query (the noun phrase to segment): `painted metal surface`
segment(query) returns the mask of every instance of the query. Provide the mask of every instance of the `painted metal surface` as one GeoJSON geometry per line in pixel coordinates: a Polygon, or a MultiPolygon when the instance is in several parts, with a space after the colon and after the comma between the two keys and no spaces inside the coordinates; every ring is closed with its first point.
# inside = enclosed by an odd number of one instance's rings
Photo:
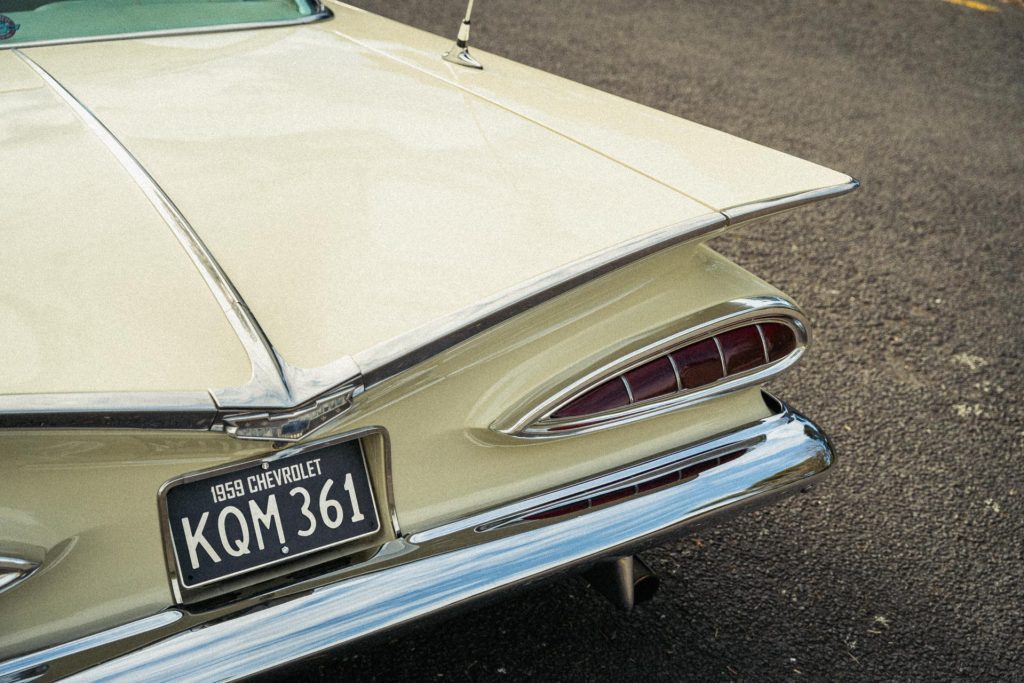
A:
{"type": "Polygon", "coordinates": [[[331,21],[296,28],[32,49],[25,51],[101,119],[168,194],[217,259],[281,357],[296,367],[317,368],[361,352],[584,256],[704,213],[708,208],[528,121],[320,28],[336,23],[331,21]],[[456,156],[471,183],[452,183],[447,168],[456,156]],[[118,78],[111,80],[110,63],[118,64],[118,78]]]}
{"type": "Polygon", "coordinates": [[[97,137],[54,91],[11,51],[0,52],[0,83],[13,88],[0,93],[0,144],[3,148],[0,181],[3,192],[2,249],[0,253],[0,331],[4,349],[0,357],[0,394],[206,392],[209,387],[241,385],[250,377],[250,367],[240,342],[189,259],[133,179],[97,137]]]}
{"type": "MultiPolygon", "coordinates": [[[[0,133],[17,164],[0,166],[0,181],[15,192],[4,271],[34,297],[0,299],[0,328],[17,342],[0,360],[0,408],[37,427],[55,413],[78,416],[89,431],[16,430],[0,433],[5,469],[0,487],[5,533],[49,550],[42,569],[1,596],[0,656],[69,641],[164,610],[172,602],[161,554],[155,496],[161,482],[188,472],[265,454],[269,446],[215,434],[150,431],[153,413],[179,411],[175,428],[207,429],[225,406],[286,409],[364,374],[369,388],[323,434],[385,424],[397,454],[390,472],[403,529],[414,534],[576,479],[581,479],[767,416],[756,387],[615,430],[547,444],[519,444],[488,428],[500,414],[668,334],[687,316],[739,297],[779,296],[778,292],[698,243],[730,224],[856,187],[849,177],[489,55],[485,74],[447,65],[437,56],[448,41],[336,4],[336,19],[306,26],[26,49],[40,74],[7,51],[0,53],[0,133]],[[184,246],[145,190],[149,180],[175,210],[236,296],[227,298],[260,329],[268,373],[287,388],[274,395],[241,391],[228,398],[219,389],[244,387],[253,376],[251,358],[184,246]],[[461,185],[451,184],[449,158],[457,155],[469,173],[461,185]],[[109,572],[109,558],[129,547],[134,555],[122,572],[109,572]],[[119,148],[136,163],[136,174],[117,158],[119,148]],[[139,432],[94,429],[106,426],[140,426],[139,432]]],[[[544,551],[552,567],[581,558],[555,556],[553,546],[544,551]]],[[[548,569],[496,579],[495,588],[548,569]]],[[[469,589],[454,583],[432,588],[457,594],[469,589]]],[[[381,629],[390,617],[372,612],[381,629]]]]}
{"type": "Polygon", "coordinates": [[[184,250],[201,276],[245,350],[252,368],[250,381],[238,389],[213,389],[212,393],[217,402],[231,404],[239,394],[256,405],[289,404],[290,400],[287,379],[272,348],[239,294],[224,274],[218,263],[177,207],[147,171],[94,114],[48,73],[18,50],[14,53],[26,63],[69,108],[109,151],[150,202],[184,250]]]}
{"type": "MultiPolygon", "coordinates": [[[[569,481],[628,464],[681,443],[696,441],[768,414],[757,388],[622,428],[553,443],[520,445],[490,429],[490,424],[511,406],[528,400],[534,391],[549,393],[567,378],[679,329],[679,321],[720,301],[780,294],[704,246],[683,244],[656,254],[567,292],[373,387],[358,397],[350,411],[318,431],[316,440],[372,425],[386,425],[391,442],[394,499],[403,531],[413,533],[569,481]]],[[[179,475],[267,454],[271,444],[233,439],[223,433],[138,430],[18,430],[0,430],[5,475],[0,482],[4,511],[4,537],[52,549],[72,540],[75,545],[51,569],[0,595],[4,624],[0,631],[0,657],[74,639],[172,605],[160,533],[156,494],[162,483],[179,475]],[[109,558],[131,548],[132,559],[121,572],[109,572],[109,558]],[[24,527],[14,519],[33,520],[24,527]]]]}
{"type": "MultiPolygon", "coordinates": [[[[655,248],[690,232],[725,222],[714,203],[697,192],[616,156],[616,139],[594,138],[566,123],[567,100],[555,96],[546,110],[536,110],[524,87],[550,88],[555,83],[572,94],[576,119],[581,96],[600,129],[619,129],[620,138],[640,144],[642,135],[618,113],[618,99],[506,61],[490,83],[453,79],[436,55],[441,40],[371,15],[339,6],[335,20],[275,30],[157,38],[28,49],[24,52],[102,123],[159,186],[246,299],[235,311],[243,320],[250,309],[276,352],[270,359],[309,385],[292,388],[290,400],[264,392],[215,390],[219,406],[291,407],[362,372],[379,377],[407,366],[439,344],[452,343],[480,317],[518,310],[539,293],[556,292],[582,270],[614,262],[622,253],[643,252],[646,236],[661,233],[655,248]],[[455,187],[439,169],[454,154],[473,182],[455,187]],[[383,308],[382,295],[398,289],[405,295],[383,308]]],[[[762,176],[776,179],[761,192],[806,192],[848,177],[658,113],[665,150],[703,179],[721,174],[723,148],[732,150],[727,166],[742,167],[749,185],[757,186],[762,176]]],[[[730,198],[744,200],[731,176],[720,183],[730,198]]],[[[647,109],[630,104],[637,116],[651,116],[647,109]]]]}
{"type": "Polygon", "coordinates": [[[450,45],[447,39],[426,33],[348,6],[334,0],[328,0],[337,17],[335,21],[316,25],[320,30],[335,31],[373,51],[428,74],[450,86],[517,113],[655,181],[670,187],[718,211],[745,204],[845,184],[852,179],[847,175],[703,125],[680,118],[475,48],[476,57],[487,65],[484,71],[453,67],[436,56],[450,45]]]}
{"type": "MultiPolygon", "coordinates": [[[[744,456],[691,481],[554,522],[536,522],[523,527],[466,525],[427,537],[396,541],[382,549],[377,558],[346,579],[256,611],[245,610],[237,617],[217,613],[215,622],[196,629],[204,617],[184,617],[173,629],[180,631],[139,650],[82,672],[80,680],[233,680],[343,644],[607,555],[619,554],[715,515],[765,501],[813,482],[828,470],[834,457],[826,439],[812,423],[789,411],[700,445],[663,454],[654,461],[661,466],[698,457],[707,450],[723,450],[741,444],[748,448],[744,456]]],[[[0,675],[13,675],[28,663],[38,666],[43,653],[0,665],[0,675]]]]}

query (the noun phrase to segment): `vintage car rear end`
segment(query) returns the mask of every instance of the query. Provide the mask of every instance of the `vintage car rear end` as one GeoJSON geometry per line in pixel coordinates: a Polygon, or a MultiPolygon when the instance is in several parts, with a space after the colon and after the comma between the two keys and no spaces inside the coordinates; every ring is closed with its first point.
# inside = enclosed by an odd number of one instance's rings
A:
{"type": "Polygon", "coordinates": [[[736,225],[852,190],[858,183],[845,175],[491,55],[480,72],[442,61],[448,41],[333,2],[314,15],[254,30],[67,43],[28,42],[0,51],[0,136],[4,149],[0,388],[0,678],[229,679],[263,671],[558,572],[596,567],[626,607],[632,602],[631,553],[661,537],[809,486],[834,463],[827,439],[814,424],[765,392],[763,384],[801,359],[810,337],[810,324],[790,298],[710,249],[707,240],[736,225]]]}

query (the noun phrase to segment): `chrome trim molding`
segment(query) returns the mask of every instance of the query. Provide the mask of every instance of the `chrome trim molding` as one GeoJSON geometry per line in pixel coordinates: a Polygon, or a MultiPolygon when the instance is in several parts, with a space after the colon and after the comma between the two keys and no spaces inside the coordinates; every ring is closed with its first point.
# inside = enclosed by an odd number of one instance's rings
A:
{"type": "Polygon", "coordinates": [[[355,387],[349,386],[314,401],[310,404],[286,413],[275,412],[251,413],[223,417],[224,431],[237,439],[291,442],[299,441],[324,426],[331,420],[347,411],[350,406],[355,387]]]}
{"type": "Polygon", "coordinates": [[[768,343],[763,331],[761,324],[757,324],[756,329],[761,342],[762,351],[767,363],[768,361],[769,363],[770,353],[768,346],[768,343]]]}
{"type": "Polygon", "coordinates": [[[0,428],[57,428],[166,429],[207,430],[213,425],[217,412],[212,398],[206,392],[186,392],[106,393],[0,395],[0,428]]]}
{"type": "Polygon", "coordinates": [[[11,555],[1,550],[5,554],[0,554],[0,594],[12,588],[28,578],[40,567],[41,562],[11,555]]]}
{"type": "Polygon", "coordinates": [[[630,483],[641,483],[658,477],[684,463],[689,465],[738,450],[752,451],[765,441],[765,435],[794,420],[805,420],[783,404],[781,412],[757,423],[685,448],[675,449],[638,463],[569,484],[431,529],[411,534],[409,541],[420,546],[445,537],[457,537],[471,531],[482,532],[505,526],[511,521],[521,521],[526,515],[577,499],[599,495],[630,483]]]}
{"type": "Polygon", "coordinates": [[[620,378],[623,384],[627,394],[630,404],[634,403],[635,399],[633,393],[632,388],[627,378],[623,374],[620,378]]]}
{"type": "Polygon", "coordinates": [[[730,226],[774,214],[825,199],[840,196],[857,190],[860,186],[860,181],[852,177],[848,182],[832,186],[744,204],[722,210],[722,214],[726,217],[730,226]]]}
{"type": "Polygon", "coordinates": [[[728,223],[721,213],[710,213],[670,226],[597,253],[550,272],[531,279],[433,323],[356,354],[354,358],[363,372],[365,384],[368,388],[517,315],[581,285],[666,248],[685,242],[708,237],[724,229],[728,223]]]}
{"type": "MultiPolygon", "coordinates": [[[[325,392],[346,383],[349,397],[359,383],[359,370],[351,358],[346,357],[317,370],[296,369],[279,356],[239,293],[198,234],[169,197],[138,160],[90,110],[43,68],[16,48],[13,53],[35,72],[75,113],[92,133],[104,144],[149,200],[198,270],[241,343],[251,364],[251,378],[245,386],[212,389],[208,392],[219,409],[265,408],[291,410],[325,392]]],[[[182,409],[175,394],[162,401],[156,395],[139,400],[140,394],[124,394],[121,399],[97,400],[94,394],[67,394],[47,413],[40,409],[26,411],[17,404],[15,410],[34,413],[34,420],[0,420],[0,426],[54,427],[58,426],[83,427],[87,426],[210,429],[214,421],[182,409]],[[112,411],[105,403],[116,404],[118,409],[112,411]],[[149,410],[153,404],[160,405],[160,411],[149,410]]],[[[307,430],[293,434],[293,439],[308,435],[307,430]]],[[[30,399],[27,404],[38,404],[40,400],[30,399]]],[[[3,410],[0,404],[0,415],[12,412],[3,410]]],[[[295,420],[295,413],[285,416],[295,420]]]]}
{"type": "Polygon", "coordinates": [[[466,309],[440,319],[426,326],[356,354],[354,359],[363,372],[366,388],[370,387],[520,313],[601,276],[664,249],[689,241],[708,239],[734,225],[854,191],[860,186],[860,182],[852,178],[847,183],[745,204],[693,218],[626,242],[520,284],[466,309]]]}
{"type": "Polygon", "coordinates": [[[531,396],[491,424],[491,430],[516,438],[547,439],[563,438],[615,427],[660,415],[733,391],[763,383],[793,366],[803,355],[809,339],[806,321],[801,311],[791,302],[780,297],[755,297],[725,302],[679,321],[680,331],[606,362],[547,396],[531,396]],[[796,334],[796,349],[780,360],[767,363],[754,370],[728,376],[720,343],[714,338],[722,365],[723,378],[705,386],[635,403],[630,390],[630,404],[605,412],[567,418],[552,418],[559,409],[601,383],[617,375],[622,376],[627,387],[623,374],[634,367],[664,355],[674,349],[752,322],[770,320],[787,324],[796,334]]]}
{"type": "Polygon", "coordinates": [[[665,453],[645,462],[387,543],[376,556],[361,565],[226,607],[197,613],[168,610],[166,618],[175,622],[153,633],[147,619],[118,628],[132,629],[146,622],[150,645],[127,639],[117,648],[118,629],[91,636],[107,647],[69,649],[61,646],[0,663],[0,680],[25,680],[42,665],[57,677],[78,673],[72,680],[234,680],[279,666],[498,592],[610,556],[626,554],[671,533],[711,521],[715,516],[766,502],[809,485],[826,472],[835,460],[827,439],[814,424],[785,407],[781,413],[700,444],[665,453]],[[551,520],[524,520],[506,523],[511,517],[569,494],[598,490],[616,482],[638,480],[681,462],[701,460],[739,445],[745,449],[742,456],[691,479],[629,499],[551,520]]]}
{"type": "MultiPolygon", "coordinates": [[[[640,237],[529,280],[485,300],[398,337],[318,369],[303,369],[290,366],[276,353],[216,262],[188,224],[181,225],[183,246],[197,240],[197,252],[188,251],[193,258],[208,259],[211,269],[203,272],[228,305],[228,317],[242,327],[239,337],[252,353],[253,380],[247,388],[211,391],[219,408],[290,410],[343,384],[355,385],[354,395],[377,384],[531,308],[615,270],[661,250],[688,241],[707,239],[733,225],[856,190],[860,183],[853,179],[843,184],[747,204],[700,216],[640,237]]],[[[20,52],[14,50],[103,138],[143,188],[155,193],[155,205],[162,204],[165,194],[135,159],[97,118],[46,72],[20,52]]],[[[131,395],[126,393],[117,413],[106,415],[105,409],[92,403],[93,394],[66,394],[57,408],[31,423],[34,428],[78,426],[74,417],[65,417],[64,412],[95,413],[92,424],[102,423],[110,427],[135,426],[136,420],[119,420],[118,413],[132,413],[131,395]]],[[[135,410],[146,415],[147,428],[161,428],[161,419],[171,428],[210,428],[206,426],[182,427],[172,399],[164,411],[135,410]]],[[[0,404],[0,415],[19,412],[17,396],[12,396],[7,408],[0,404]]],[[[180,215],[166,198],[173,230],[180,215]]],[[[0,428],[11,426],[0,420],[0,428]]]]}
{"type": "Polygon", "coordinates": [[[44,650],[26,655],[4,662],[0,662],[0,682],[31,681],[47,675],[55,661],[115,644],[122,648],[130,647],[137,637],[169,626],[179,621],[183,615],[181,611],[171,609],[162,612],[44,650]]]}
{"type": "Polygon", "coordinates": [[[198,235],[169,197],[135,157],[89,109],[44,69],[18,50],[14,50],[15,55],[28,65],[72,110],[109,150],[142,191],[172,232],[201,275],[242,344],[251,363],[252,375],[249,384],[239,389],[224,389],[210,390],[219,405],[252,405],[283,406],[291,402],[287,381],[282,367],[268,340],[235,288],[198,235]]]}
{"type": "Polygon", "coordinates": [[[6,45],[0,44],[0,50],[7,49],[15,50],[25,48],[119,40],[125,40],[238,31],[308,24],[329,19],[335,15],[318,1],[318,11],[312,14],[293,19],[274,21],[241,23],[174,29],[147,31],[128,33],[33,41],[6,45]]]}
{"type": "Polygon", "coordinates": [[[728,371],[723,349],[720,341],[716,335],[713,339],[715,346],[717,350],[722,372],[723,378],[728,376],[728,371]]]}
{"type": "Polygon", "coordinates": [[[682,382],[682,376],[679,369],[677,361],[669,354],[668,359],[672,367],[673,372],[675,377],[677,391],[682,391],[683,387],[682,382]]]}

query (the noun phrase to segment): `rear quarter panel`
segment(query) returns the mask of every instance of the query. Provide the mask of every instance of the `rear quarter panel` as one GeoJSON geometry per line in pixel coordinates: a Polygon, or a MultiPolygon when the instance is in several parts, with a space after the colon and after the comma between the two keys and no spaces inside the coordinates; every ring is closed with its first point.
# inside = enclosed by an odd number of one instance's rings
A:
{"type": "MultiPolygon", "coordinates": [[[[627,352],[676,330],[677,322],[715,304],[741,297],[780,295],[776,290],[701,244],[685,244],[653,255],[553,299],[358,395],[350,412],[310,437],[307,442],[377,424],[386,428],[391,444],[391,475],[398,521],[403,533],[411,533],[618,466],[758,420],[769,413],[756,386],[672,413],[607,431],[544,442],[522,441],[488,429],[494,419],[539,389],[583,373],[612,354],[627,352]]],[[[163,553],[156,492],[164,482],[183,474],[268,453],[271,444],[239,441],[222,434],[137,431],[14,431],[0,433],[5,475],[0,481],[0,539],[46,547],[52,559],[40,573],[0,596],[0,657],[7,657],[80,636],[164,609],[173,603],[163,553]]],[[[379,469],[375,485],[383,488],[379,469]]]]}

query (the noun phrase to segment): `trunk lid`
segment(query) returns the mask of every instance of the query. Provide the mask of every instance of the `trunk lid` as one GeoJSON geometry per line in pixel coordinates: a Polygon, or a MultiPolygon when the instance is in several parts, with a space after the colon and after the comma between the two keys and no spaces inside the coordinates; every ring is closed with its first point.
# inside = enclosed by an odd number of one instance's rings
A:
{"type": "Polygon", "coordinates": [[[96,392],[205,392],[211,387],[245,384],[252,371],[241,344],[192,263],[136,184],[93,133],[14,53],[2,50],[0,60],[0,148],[0,185],[3,189],[3,212],[0,223],[0,394],[96,392]]]}
{"type": "Polygon", "coordinates": [[[213,253],[280,354],[293,367],[318,369],[343,357],[365,355],[412,331],[429,329],[439,320],[469,310],[522,283],[655,231],[751,201],[848,182],[847,176],[488,54],[485,72],[473,72],[440,61],[446,40],[352,8],[337,6],[334,20],[300,27],[35,48],[24,50],[103,122],[164,189],[213,253]]]}

